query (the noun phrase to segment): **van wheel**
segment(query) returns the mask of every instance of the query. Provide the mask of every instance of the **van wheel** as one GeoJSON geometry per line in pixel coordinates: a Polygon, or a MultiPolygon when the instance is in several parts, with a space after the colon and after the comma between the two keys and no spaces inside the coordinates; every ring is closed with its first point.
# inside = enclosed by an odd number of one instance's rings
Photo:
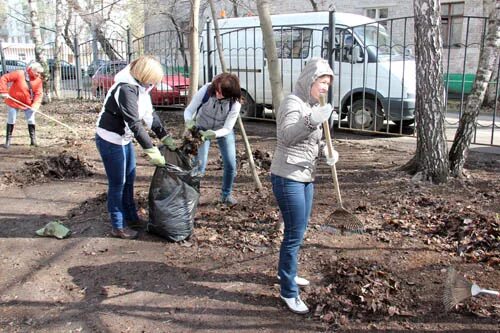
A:
{"type": "Polygon", "coordinates": [[[383,110],[379,107],[377,109],[377,115],[375,115],[375,101],[371,99],[365,99],[363,104],[363,99],[357,99],[352,105],[351,109],[349,113],[349,123],[353,128],[367,130],[378,131],[382,128],[383,124],[384,116],[383,110]]]}
{"type": "Polygon", "coordinates": [[[241,100],[241,106],[240,113],[241,117],[262,117],[262,110],[259,111],[255,102],[248,92],[242,90],[241,100]]]}

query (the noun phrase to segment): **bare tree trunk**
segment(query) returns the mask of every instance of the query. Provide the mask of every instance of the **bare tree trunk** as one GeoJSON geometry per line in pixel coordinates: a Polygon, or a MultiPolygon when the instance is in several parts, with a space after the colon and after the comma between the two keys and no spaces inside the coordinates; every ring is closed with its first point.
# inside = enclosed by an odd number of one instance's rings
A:
{"type": "Polygon", "coordinates": [[[264,41],[266,57],[268,62],[268,68],[272,94],[273,106],[273,110],[278,110],[281,102],[284,97],[282,87],[280,68],[277,56],[277,52],[272,24],[271,20],[268,0],[258,0],[257,5],[262,33],[264,41]]]}
{"type": "Polygon", "coordinates": [[[238,11],[238,4],[237,0],[233,0],[231,1],[233,6],[232,5],[233,9],[233,17],[237,17],[239,16],[238,11]]]}
{"type": "Polygon", "coordinates": [[[496,63],[495,61],[496,66],[495,69],[492,74],[485,97],[483,102],[483,106],[485,107],[494,108],[495,106],[496,99],[498,99],[500,95],[496,92],[500,89],[500,87],[498,83],[498,69],[500,56],[497,56],[496,63]]]}
{"type": "Polygon", "coordinates": [[[471,93],[468,97],[464,112],[461,117],[449,155],[450,164],[450,168],[452,176],[458,177],[462,175],[469,147],[472,140],[479,112],[485,96],[492,73],[495,67],[499,52],[500,42],[500,35],[499,26],[500,18],[499,3],[494,0],[484,0],[484,7],[490,9],[488,23],[487,34],[483,48],[481,49],[478,70],[471,93]]]}
{"type": "MultiPolygon", "coordinates": [[[[238,115],[238,123],[242,136],[244,143],[245,148],[249,162],[255,184],[258,191],[262,190],[262,186],[256,169],[252,151],[244,125],[240,115],[238,115]]],[[[216,42],[219,58],[223,72],[227,72],[227,68],[225,62],[224,57],[220,35],[217,16],[213,0],[209,0],[213,21],[216,38],[216,42]]]]}
{"type": "Polygon", "coordinates": [[[414,0],[416,59],[416,115],[417,145],[415,157],[405,166],[417,172],[421,180],[430,180],[436,183],[442,183],[447,181],[449,172],[444,120],[444,93],[442,55],[442,42],[440,30],[440,7],[439,0],[414,0]]]}
{"type": "Polygon", "coordinates": [[[49,83],[48,67],[42,40],[39,21],[38,16],[38,8],[36,0],[28,0],[30,15],[31,27],[32,25],[31,35],[33,42],[35,45],[35,58],[44,68],[46,75],[43,76],[43,84],[44,98],[46,102],[50,102],[51,98],[50,96],[49,83]]]}
{"type": "Polygon", "coordinates": [[[52,73],[53,78],[54,94],[56,98],[61,98],[60,91],[60,86],[61,74],[60,67],[61,69],[60,62],[60,58],[62,47],[62,43],[63,35],[62,37],[63,29],[63,19],[62,0],[56,0],[56,7],[55,24],[56,28],[55,39],[54,62],[53,75],[52,73]]]}
{"type": "Polygon", "coordinates": [[[101,45],[102,48],[110,60],[118,60],[118,53],[113,46],[106,37],[102,27],[104,20],[100,14],[96,13],[92,15],[87,15],[84,10],[80,5],[77,0],[66,0],[69,6],[73,8],[83,20],[94,32],[96,38],[101,45]]]}
{"type": "Polygon", "coordinates": [[[315,0],[310,0],[311,5],[313,9],[313,11],[317,12],[318,10],[318,6],[315,0]]]}
{"type": "Polygon", "coordinates": [[[189,64],[186,53],[186,49],[184,43],[184,35],[176,21],[173,15],[167,14],[170,19],[176,31],[177,36],[179,43],[179,50],[182,56],[184,63],[184,68],[186,72],[189,71],[189,64]]]}
{"type": "Polygon", "coordinates": [[[218,53],[219,58],[223,72],[228,72],[225,62],[224,58],[222,45],[221,40],[220,33],[215,5],[214,6],[213,0],[209,0],[209,3],[211,11],[216,39],[216,45],[218,53]]]}
{"type": "Polygon", "coordinates": [[[72,7],[68,7],[68,18],[65,22],[64,26],[64,30],[63,37],[66,44],[71,50],[76,55],[76,51],[74,47],[74,44],[71,37],[70,32],[70,26],[72,21],[73,11],[72,7]]]}
{"type": "Polygon", "coordinates": [[[191,20],[190,43],[189,47],[190,51],[190,66],[191,64],[190,72],[190,76],[189,101],[192,97],[196,93],[198,88],[199,74],[199,20],[200,0],[191,0],[192,9],[191,10],[191,20]]]}

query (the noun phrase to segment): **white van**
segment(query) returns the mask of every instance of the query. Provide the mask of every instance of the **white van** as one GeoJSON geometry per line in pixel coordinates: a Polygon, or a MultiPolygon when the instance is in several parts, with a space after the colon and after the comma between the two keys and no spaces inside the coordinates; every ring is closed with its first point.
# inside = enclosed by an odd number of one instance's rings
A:
{"type": "MultiPolygon", "coordinates": [[[[348,115],[349,127],[371,130],[380,130],[386,118],[404,127],[414,122],[415,92],[415,62],[413,57],[405,54],[404,47],[396,46],[394,41],[389,40],[389,36],[384,26],[367,17],[354,14],[337,12],[334,17],[335,23],[335,46],[333,102],[335,108],[344,119],[348,115]]],[[[269,107],[272,103],[271,88],[260,25],[258,16],[223,19],[218,21],[226,66],[240,78],[244,100],[241,116],[254,117],[262,117],[263,111],[262,105],[269,107]]],[[[329,12],[312,12],[293,14],[271,15],[282,77],[284,94],[291,92],[294,84],[306,62],[315,57],[327,58],[329,34],[329,12]]],[[[214,38],[215,34],[212,27],[209,32],[209,42],[207,38],[207,30],[203,31],[202,41],[205,47],[203,54],[201,73],[207,78],[209,69],[214,75],[221,71],[214,38]],[[206,50],[208,41],[211,51],[206,50]]]]}

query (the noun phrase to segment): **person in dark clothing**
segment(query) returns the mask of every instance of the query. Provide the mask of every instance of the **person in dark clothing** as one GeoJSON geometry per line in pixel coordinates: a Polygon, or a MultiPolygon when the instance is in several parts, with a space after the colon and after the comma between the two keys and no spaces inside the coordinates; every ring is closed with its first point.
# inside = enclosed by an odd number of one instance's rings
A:
{"type": "Polygon", "coordinates": [[[153,165],[160,166],[165,165],[165,160],[157,147],[155,147],[143,124],[153,131],[170,150],[176,150],[174,141],[164,128],[158,116],[153,110],[150,93],[154,85],[160,82],[163,76],[163,70],[161,64],[151,56],[141,56],[121,71],[115,76],[115,82],[106,95],[102,109],[98,117],[96,132],[96,145],[102,159],[108,180],[108,189],[107,208],[110,216],[112,227],[111,234],[115,237],[127,239],[135,239],[139,234],[129,227],[141,225],[134,201],[134,194],[133,190],[136,172],[136,160],[132,140],[135,138],[146,154],[153,165]]]}

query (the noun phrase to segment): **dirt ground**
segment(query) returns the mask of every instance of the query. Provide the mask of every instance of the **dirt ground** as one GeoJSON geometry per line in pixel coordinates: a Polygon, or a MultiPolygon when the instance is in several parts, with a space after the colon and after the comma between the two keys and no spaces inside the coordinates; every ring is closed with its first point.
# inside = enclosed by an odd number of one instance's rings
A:
{"type": "MultiPolygon", "coordinates": [[[[25,122],[21,114],[14,132],[13,146],[7,150],[0,147],[0,332],[235,332],[500,332],[500,301],[492,297],[484,296],[467,300],[449,312],[443,311],[442,296],[447,267],[452,266],[482,287],[500,290],[500,156],[472,151],[466,166],[468,177],[441,186],[415,181],[398,169],[413,155],[416,139],[385,136],[374,137],[343,132],[334,133],[335,145],[341,156],[337,166],[344,203],[367,226],[364,234],[332,234],[323,227],[336,205],[329,168],[321,161],[316,182],[315,201],[312,218],[300,256],[299,273],[312,281],[300,294],[313,311],[305,317],[291,314],[278,299],[279,289],[276,273],[279,246],[282,235],[277,227],[280,216],[271,190],[268,170],[275,143],[274,123],[245,122],[264,189],[256,193],[240,135],[237,142],[240,159],[234,194],[240,204],[230,209],[218,203],[222,171],[217,149],[212,148],[206,177],[202,180],[200,201],[196,215],[194,233],[187,241],[173,244],[145,231],[138,240],[112,239],[106,209],[106,178],[93,141],[95,120],[100,107],[97,103],[65,101],[43,106],[42,111],[74,127],[80,139],[63,127],[38,116],[39,147],[31,149],[25,122]],[[55,219],[72,229],[72,236],[63,240],[36,236],[35,231],[55,219]]],[[[138,158],[136,197],[142,217],[148,217],[148,190],[153,170],[137,148],[138,158]]],[[[169,110],[161,113],[168,126],[177,136],[182,130],[182,112],[169,110]]],[[[0,123],[5,125],[5,112],[1,112],[0,123]]],[[[3,126],[0,143],[5,140],[3,126]]]]}

